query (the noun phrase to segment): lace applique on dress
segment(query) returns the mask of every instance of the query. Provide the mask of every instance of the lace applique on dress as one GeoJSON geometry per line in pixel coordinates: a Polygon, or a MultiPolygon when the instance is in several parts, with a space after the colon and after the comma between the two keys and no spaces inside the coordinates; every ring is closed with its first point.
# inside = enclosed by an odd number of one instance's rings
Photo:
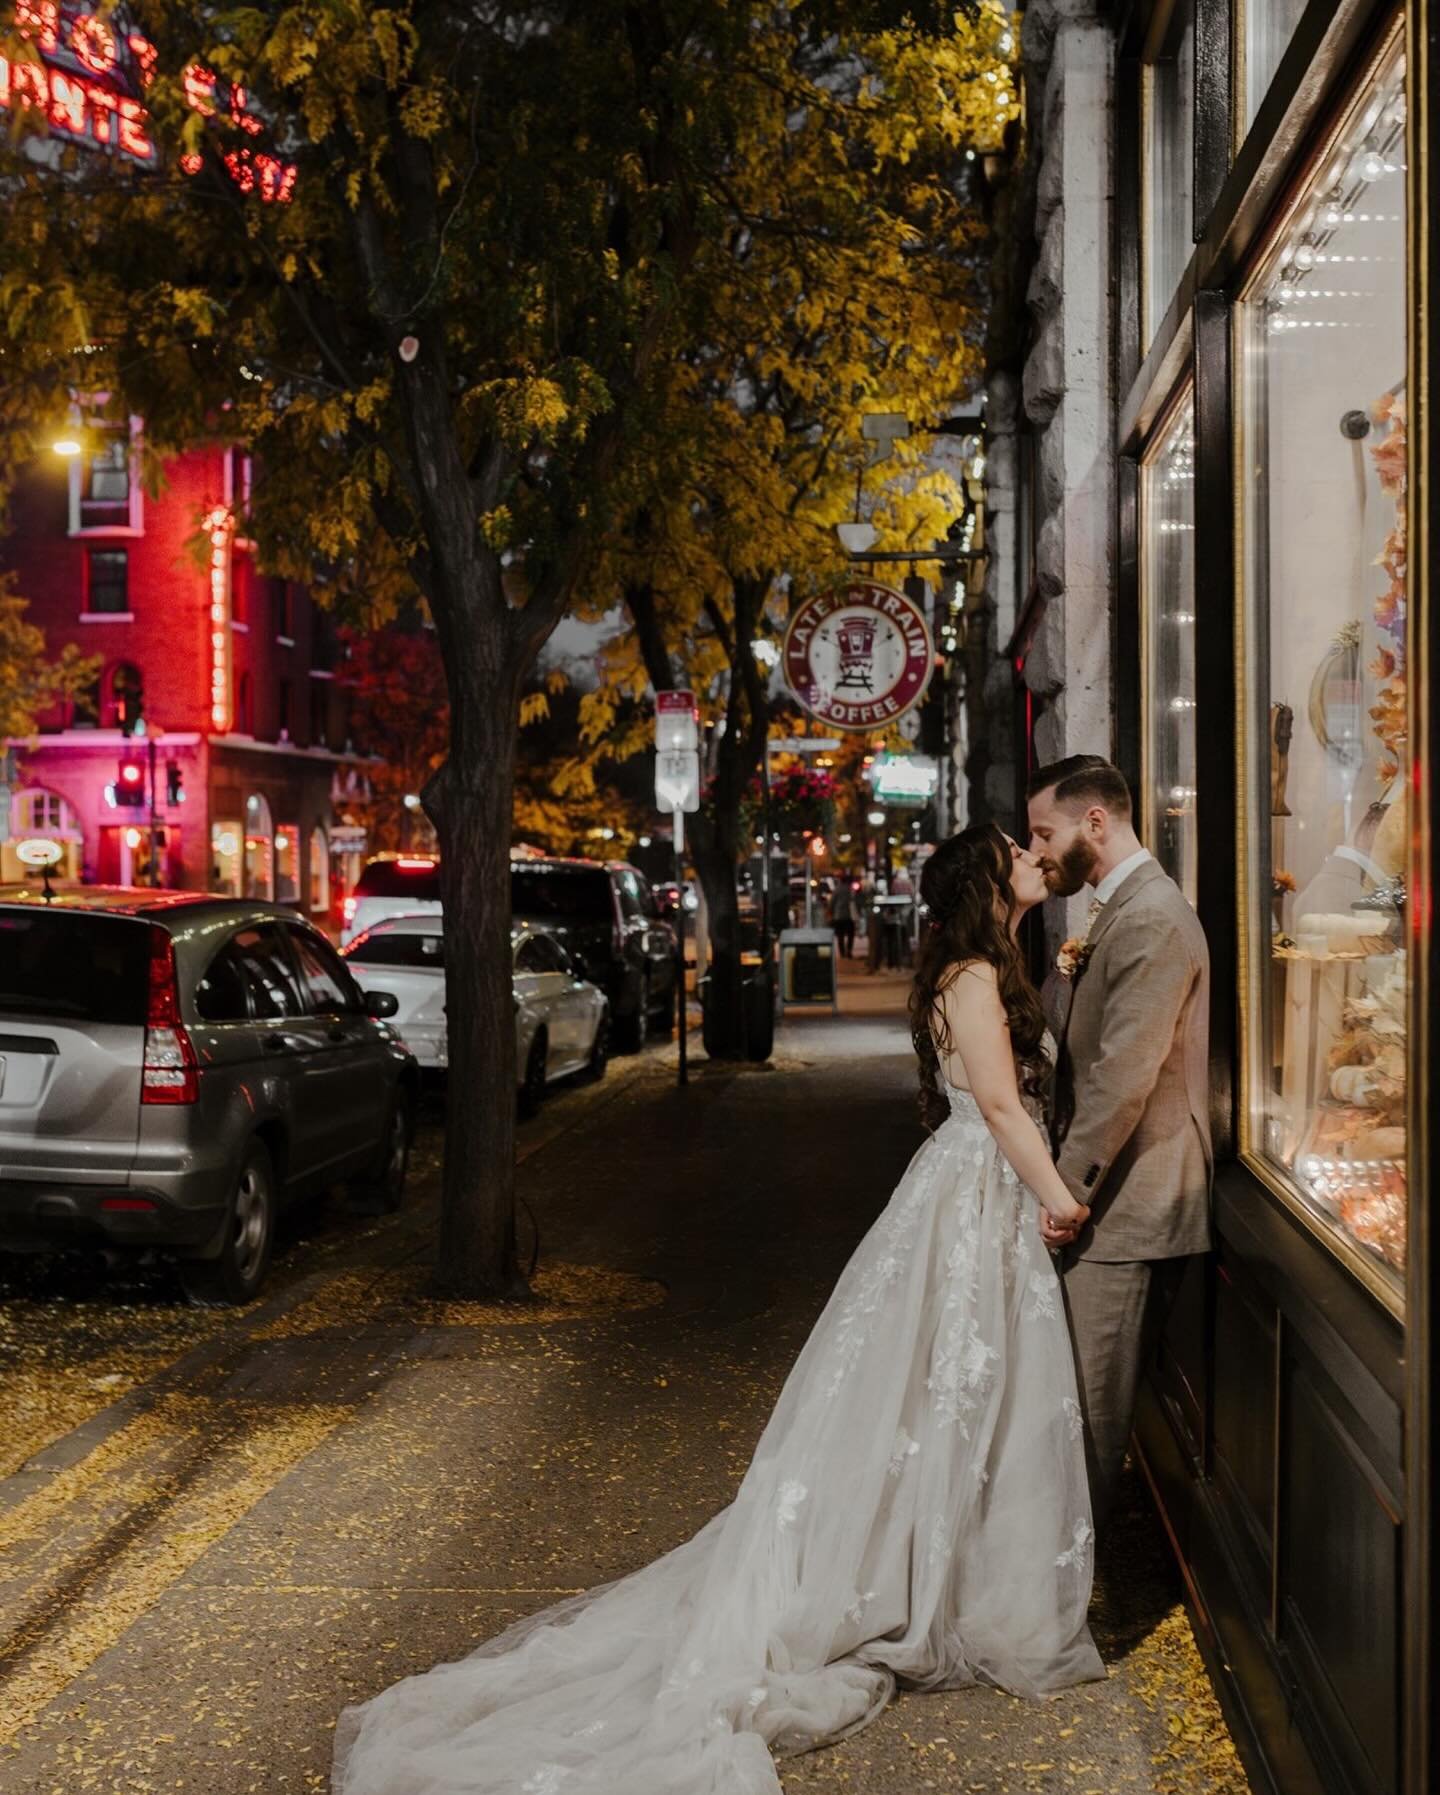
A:
{"type": "Polygon", "coordinates": [[[1072,1542],[1069,1548],[1057,1555],[1055,1562],[1057,1569],[1071,1566],[1082,1571],[1088,1568],[1091,1543],[1094,1537],[1093,1528],[1088,1519],[1080,1518],[1074,1523],[1072,1542]]]}
{"type": "Polygon", "coordinates": [[[808,1496],[807,1487],[802,1483],[792,1480],[783,1484],[780,1490],[776,1521],[779,1529],[784,1530],[794,1523],[798,1515],[799,1509],[808,1496]]]}
{"type": "Polygon", "coordinates": [[[900,1475],[906,1460],[920,1451],[919,1443],[911,1438],[903,1426],[897,1429],[887,1468],[887,1475],[893,1478],[900,1475]]]}

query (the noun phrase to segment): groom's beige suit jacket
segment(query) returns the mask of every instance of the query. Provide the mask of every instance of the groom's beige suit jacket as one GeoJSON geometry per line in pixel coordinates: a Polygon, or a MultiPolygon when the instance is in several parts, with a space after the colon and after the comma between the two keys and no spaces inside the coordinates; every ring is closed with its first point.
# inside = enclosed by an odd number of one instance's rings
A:
{"type": "Polygon", "coordinates": [[[1057,1165],[1072,1195],[1092,1208],[1091,1219],[1072,1250],[1073,1257],[1105,1261],[1158,1260],[1208,1250],[1211,1244],[1209,1189],[1213,1164],[1208,1115],[1209,953],[1199,921],[1175,884],[1154,860],[1148,860],[1128,876],[1097,915],[1089,936],[1089,958],[1070,986],[1057,1074],[1057,1103],[1063,1131],[1057,1165]]]}

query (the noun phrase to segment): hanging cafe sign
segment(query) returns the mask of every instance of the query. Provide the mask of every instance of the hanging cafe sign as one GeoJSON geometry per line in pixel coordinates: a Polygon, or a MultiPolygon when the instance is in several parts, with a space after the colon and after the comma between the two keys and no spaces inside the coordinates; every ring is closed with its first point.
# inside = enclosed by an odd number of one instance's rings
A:
{"type": "Polygon", "coordinates": [[[788,689],[813,717],[832,728],[863,733],[892,723],[920,702],[928,686],[936,659],[930,629],[922,608],[901,591],[859,578],[805,600],[788,620],[782,652],[782,664],[788,689]]]}
{"type": "MultiPolygon", "coordinates": [[[[160,164],[150,131],[150,113],[139,96],[153,83],[157,51],[141,33],[127,28],[117,13],[102,14],[58,0],[20,0],[15,9],[15,30],[35,48],[39,60],[12,61],[0,54],[0,110],[34,109],[44,114],[50,132],[153,170],[160,164]]],[[[186,106],[207,118],[225,116],[247,137],[259,136],[263,121],[250,110],[245,90],[195,63],[182,74],[186,106]]],[[[264,202],[289,202],[297,176],[296,166],[242,144],[224,153],[221,159],[234,185],[264,202]]],[[[196,175],[204,164],[200,155],[183,155],[178,162],[184,174],[196,175]]]]}

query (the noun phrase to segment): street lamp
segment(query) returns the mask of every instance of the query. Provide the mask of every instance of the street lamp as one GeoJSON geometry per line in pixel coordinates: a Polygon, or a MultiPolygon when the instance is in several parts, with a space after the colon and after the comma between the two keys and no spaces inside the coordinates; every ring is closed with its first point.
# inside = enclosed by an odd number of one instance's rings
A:
{"type": "Polygon", "coordinates": [[[58,456],[68,459],[76,457],[82,453],[82,444],[77,439],[70,437],[63,437],[52,443],[52,451],[58,456]]]}

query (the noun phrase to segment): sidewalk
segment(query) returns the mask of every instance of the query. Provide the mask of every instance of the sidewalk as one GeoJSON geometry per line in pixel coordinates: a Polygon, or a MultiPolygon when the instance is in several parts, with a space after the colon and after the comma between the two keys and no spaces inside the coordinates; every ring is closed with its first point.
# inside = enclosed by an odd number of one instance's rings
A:
{"type": "MultiPolygon", "coordinates": [[[[721,1068],[698,1061],[690,1088],[677,1091],[669,1054],[649,1059],[616,1085],[557,1097],[521,1168],[521,1189],[538,1220],[544,1253],[533,1310],[436,1303],[424,1295],[429,1216],[423,1203],[363,1261],[297,1287],[149,1387],[113,1431],[98,1430],[0,1512],[0,1607],[12,1641],[0,1666],[0,1783],[10,1795],[182,1790],[217,1795],[323,1790],[335,1713],[398,1677],[464,1651],[520,1614],[641,1565],[688,1536],[730,1499],[779,1387],[841,1266],[919,1141],[901,979],[845,975],[840,1012],[787,1017],[770,1068],[721,1068]]],[[[1155,1792],[1159,1795],[1243,1795],[1245,1786],[1194,1649],[1160,1531],[1133,1487],[1102,1562],[1096,1620],[1111,1679],[1040,1707],[982,1690],[901,1699],[875,1727],[838,1747],[783,1766],[786,1791],[1155,1792]]]]}

